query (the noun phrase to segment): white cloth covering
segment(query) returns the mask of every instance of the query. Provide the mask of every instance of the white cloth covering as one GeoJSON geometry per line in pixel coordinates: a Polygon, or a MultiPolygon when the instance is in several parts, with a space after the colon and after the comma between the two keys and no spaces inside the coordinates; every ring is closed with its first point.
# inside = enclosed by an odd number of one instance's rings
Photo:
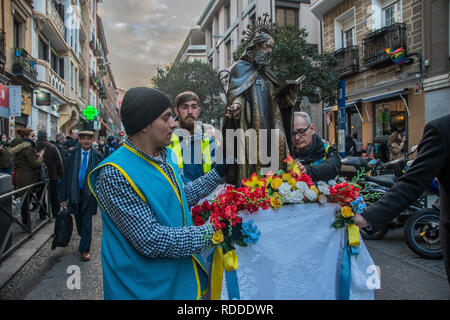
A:
{"type": "MultiPolygon", "coordinates": [[[[339,278],[346,229],[335,229],[330,226],[335,220],[334,213],[337,204],[329,203],[323,206],[316,203],[286,205],[277,210],[261,210],[251,215],[247,212],[240,212],[244,222],[253,221],[262,233],[257,244],[251,244],[247,247],[235,246],[239,264],[237,272],[241,299],[262,300],[332,300],[338,298],[339,278]]],[[[351,257],[351,286],[350,299],[374,299],[374,291],[368,283],[374,283],[374,263],[361,238],[360,255],[351,257]]],[[[224,274],[222,293],[221,299],[228,300],[226,279],[224,274]]],[[[210,267],[207,257],[213,252],[209,250],[202,255],[209,271],[210,267]]]]}

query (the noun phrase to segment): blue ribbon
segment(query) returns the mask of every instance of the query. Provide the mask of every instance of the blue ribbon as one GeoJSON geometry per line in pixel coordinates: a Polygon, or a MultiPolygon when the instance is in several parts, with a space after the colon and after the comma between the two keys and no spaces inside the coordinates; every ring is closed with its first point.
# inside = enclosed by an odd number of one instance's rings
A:
{"type": "MultiPolygon", "coordinates": [[[[236,270],[229,272],[225,272],[226,280],[227,284],[227,288],[229,300],[235,299],[240,300],[240,293],[238,281],[237,274],[236,270]]],[[[215,250],[215,248],[207,258],[207,260],[210,266],[208,271],[211,275],[213,255],[215,250]]]]}
{"type": "Polygon", "coordinates": [[[350,300],[351,273],[351,256],[357,256],[359,253],[359,247],[349,246],[347,232],[345,232],[345,243],[342,262],[341,267],[339,285],[338,300],[350,300]]]}
{"type": "Polygon", "coordinates": [[[235,299],[240,300],[240,294],[238,282],[237,274],[236,270],[229,272],[225,272],[226,276],[228,294],[229,300],[231,300],[235,299]]]}

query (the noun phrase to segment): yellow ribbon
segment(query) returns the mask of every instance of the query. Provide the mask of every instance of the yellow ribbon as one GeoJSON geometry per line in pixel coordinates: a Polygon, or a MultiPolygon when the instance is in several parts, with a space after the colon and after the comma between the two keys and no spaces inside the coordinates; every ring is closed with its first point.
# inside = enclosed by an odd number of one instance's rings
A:
{"type": "Polygon", "coordinates": [[[238,269],[238,261],[237,256],[235,250],[229,251],[224,255],[221,247],[220,246],[215,249],[213,257],[211,276],[211,300],[220,300],[221,296],[223,277],[224,270],[228,272],[238,269]]]}
{"type": "Polygon", "coordinates": [[[360,244],[360,232],[359,227],[354,224],[348,224],[347,227],[348,234],[349,246],[359,246],[360,244]]]}

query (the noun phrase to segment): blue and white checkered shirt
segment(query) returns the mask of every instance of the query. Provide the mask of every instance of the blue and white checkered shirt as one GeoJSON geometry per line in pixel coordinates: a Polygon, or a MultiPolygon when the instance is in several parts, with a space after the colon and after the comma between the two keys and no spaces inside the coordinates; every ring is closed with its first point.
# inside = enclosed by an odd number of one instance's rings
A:
{"type": "MultiPolygon", "coordinates": [[[[211,225],[180,227],[170,227],[159,224],[151,205],[147,205],[139,196],[119,170],[112,166],[108,165],[101,169],[96,184],[97,194],[100,202],[107,214],[119,231],[140,254],[152,258],[162,257],[169,258],[187,257],[195,253],[201,253],[212,245],[211,238],[214,231],[211,225]]],[[[223,179],[215,169],[189,184],[183,185],[189,207],[195,205],[198,201],[212,192],[219,185],[223,183],[223,179]]],[[[176,187],[177,185],[173,172],[169,167],[166,148],[161,149],[160,157],[152,158],[141,151],[127,139],[125,143],[144,156],[158,164],[173,182],[176,187]]]]}

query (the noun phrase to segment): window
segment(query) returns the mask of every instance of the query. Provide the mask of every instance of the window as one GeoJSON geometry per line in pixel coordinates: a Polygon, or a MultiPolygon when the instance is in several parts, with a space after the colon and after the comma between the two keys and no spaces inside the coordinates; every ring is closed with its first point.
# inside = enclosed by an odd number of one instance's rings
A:
{"type": "Polygon", "coordinates": [[[20,40],[19,42],[20,36],[20,23],[18,22],[14,19],[14,27],[13,25],[14,31],[14,47],[16,48],[20,48],[20,40]]]}
{"type": "Polygon", "coordinates": [[[58,59],[56,55],[52,50],[51,52],[51,59],[50,64],[51,62],[51,68],[56,72],[58,72],[58,59]]]}
{"type": "Polygon", "coordinates": [[[383,27],[390,26],[395,23],[397,23],[401,21],[400,1],[391,1],[383,3],[382,15],[383,27]]]}
{"type": "Polygon", "coordinates": [[[232,59],[231,44],[231,40],[229,40],[226,44],[226,67],[230,67],[231,65],[232,59]]]}
{"type": "Polygon", "coordinates": [[[342,47],[345,48],[349,47],[354,45],[355,41],[354,40],[355,27],[351,27],[350,29],[343,31],[342,32],[342,47]]]}
{"type": "Polygon", "coordinates": [[[390,101],[390,102],[375,104],[375,138],[386,137],[386,139],[389,135],[395,131],[403,132],[407,130],[406,129],[407,115],[403,100],[390,101]]]}
{"type": "Polygon", "coordinates": [[[298,27],[299,25],[299,16],[298,9],[294,8],[290,8],[276,7],[276,20],[277,26],[282,27],[284,27],[288,25],[292,25],[298,27]]]}
{"type": "Polygon", "coordinates": [[[47,43],[40,37],[39,38],[39,59],[47,61],[49,61],[49,48],[47,43]]]}
{"type": "Polygon", "coordinates": [[[59,59],[59,71],[58,73],[60,77],[64,79],[64,72],[65,74],[64,65],[64,58],[60,58],[62,59],[59,59]]]}
{"type": "Polygon", "coordinates": [[[225,6],[224,11],[225,9],[225,30],[228,30],[230,28],[231,24],[231,15],[230,6],[230,2],[228,2],[225,6]]]}
{"type": "Polygon", "coordinates": [[[342,48],[346,48],[351,46],[356,45],[356,39],[355,16],[355,10],[356,9],[352,8],[340,16],[335,19],[335,49],[338,50],[342,48]]]}

